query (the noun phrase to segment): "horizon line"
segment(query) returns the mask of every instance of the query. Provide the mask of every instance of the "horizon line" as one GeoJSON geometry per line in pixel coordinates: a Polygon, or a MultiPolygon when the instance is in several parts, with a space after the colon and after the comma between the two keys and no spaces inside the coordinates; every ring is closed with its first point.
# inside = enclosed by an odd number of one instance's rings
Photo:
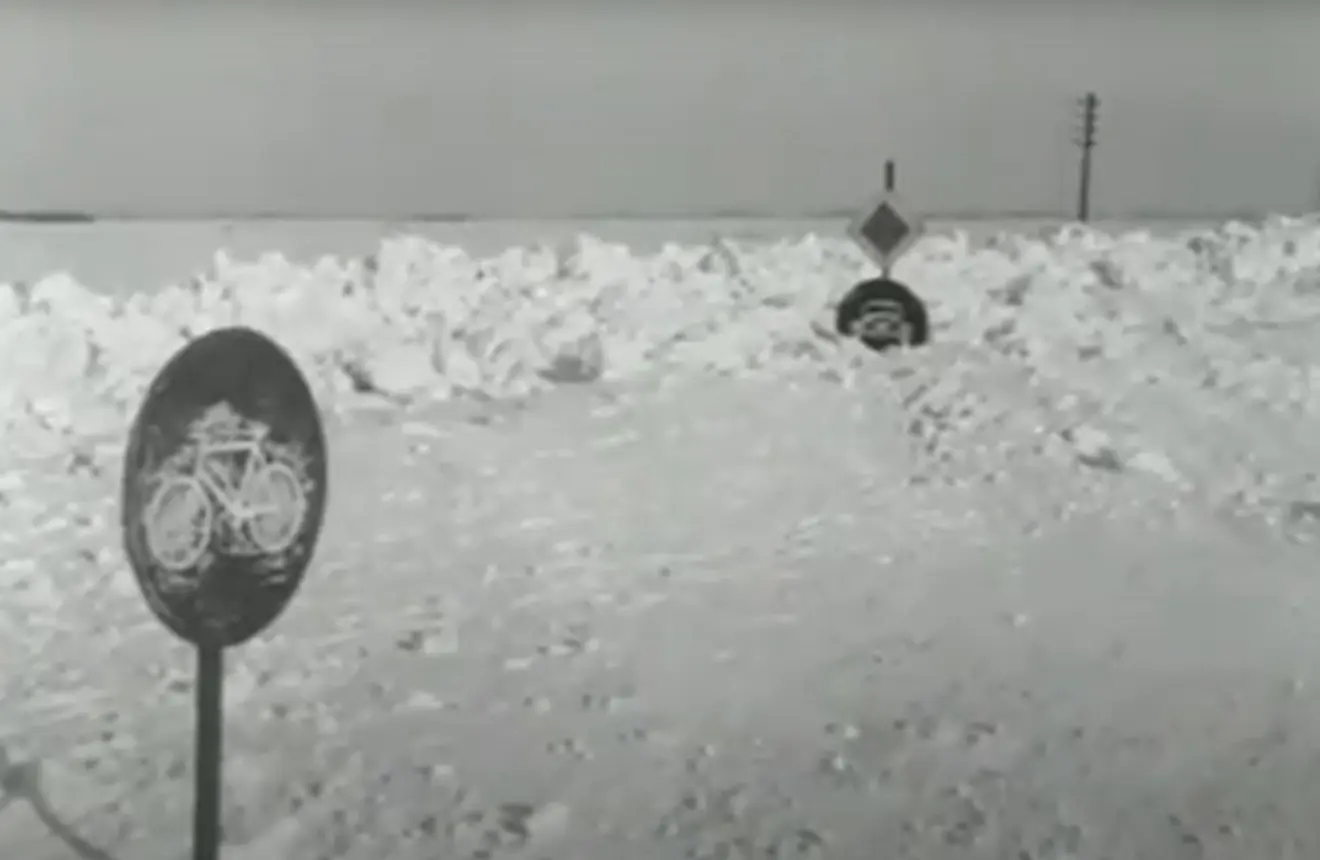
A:
{"type": "MultiPolygon", "coordinates": [[[[83,225],[111,222],[263,222],[278,221],[301,222],[352,222],[371,221],[405,223],[464,224],[599,221],[630,222],[696,221],[791,221],[850,220],[857,216],[857,211],[837,209],[798,212],[726,211],[657,213],[593,212],[548,215],[519,215],[499,213],[408,213],[399,215],[339,213],[311,214],[296,212],[135,212],[56,210],[0,210],[0,223],[21,223],[55,225],[83,225]]],[[[1213,211],[1137,210],[1092,213],[1090,221],[1141,220],[1172,221],[1252,219],[1273,215],[1299,215],[1307,212],[1273,211],[1238,209],[1213,211]]],[[[1074,214],[1054,210],[955,210],[921,212],[925,220],[954,221],[1033,220],[1079,221],[1074,214]]]]}

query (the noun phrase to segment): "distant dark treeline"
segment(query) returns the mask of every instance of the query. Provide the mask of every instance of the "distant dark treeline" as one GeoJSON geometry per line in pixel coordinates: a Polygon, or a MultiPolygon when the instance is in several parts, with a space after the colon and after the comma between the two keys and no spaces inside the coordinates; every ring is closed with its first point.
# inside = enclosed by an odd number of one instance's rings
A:
{"type": "Polygon", "coordinates": [[[96,222],[97,218],[89,213],[50,211],[37,211],[31,212],[0,210],[0,222],[17,222],[47,224],[88,224],[96,222]]]}

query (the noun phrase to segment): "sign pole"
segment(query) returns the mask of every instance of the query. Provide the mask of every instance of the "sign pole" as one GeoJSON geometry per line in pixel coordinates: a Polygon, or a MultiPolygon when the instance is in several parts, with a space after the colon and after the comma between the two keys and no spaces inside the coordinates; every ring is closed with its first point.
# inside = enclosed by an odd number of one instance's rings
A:
{"type": "Polygon", "coordinates": [[[1081,100],[1081,128],[1076,143],[1081,151],[1077,205],[1077,221],[1084,223],[1089,222],[1090,214],[1092,164],[1092,152],[1096,145],[1097,112],[1099,101],[1098,96],[1093,92],[1089,92],[1081,100]]]}
{"type": "MultiPolygon", "coordinates": [[[[896,186],[896,165],[895,160],[891,158],[886,160],[884,167],[884,190],[887,195],[891,195],[895,192],[896,186]]],[[[887,254],[884,263],[881,269],[883,278],[890,279],[892,268],[892,262],[887,254]]]]}
{"type": "Polygon", "coordinates": [[[223,648],[200,644],[196,649],[197,656],[195,698],[196,711],[194,824],[193,829],[193,860],[217,860],[220,837],[221,786],[223,732],[223,648]]]}

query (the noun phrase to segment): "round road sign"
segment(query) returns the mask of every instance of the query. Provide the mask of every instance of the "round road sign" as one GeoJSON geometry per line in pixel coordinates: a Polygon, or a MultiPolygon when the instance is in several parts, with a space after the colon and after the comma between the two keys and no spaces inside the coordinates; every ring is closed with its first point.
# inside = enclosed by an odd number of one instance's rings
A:
{"type": "Polygon", "coordinates": [[[929,338],[929,320],[925,305],[906,285],[885,277],[879,277],[856,284],[845,296],[836,309],[836,332],[843,337],[856,337],[867,347],[878,352],[901,346],[911,347],[925,344],[929,338]]]}
{"type": "Polygon", "coordinates": [[[239,644],[261,632],[283,611],[302,581],[320,535],[327,497],[327,453],[322,421],[309,386],[291,357],[271,339],[252,329],[239,327],[214,330],[182,347],[157,374],[144,399],[130,431],[121,484],[121,522],[126,553],[148,606],[173,633],[201,647],[223,648],[239,644]]]}

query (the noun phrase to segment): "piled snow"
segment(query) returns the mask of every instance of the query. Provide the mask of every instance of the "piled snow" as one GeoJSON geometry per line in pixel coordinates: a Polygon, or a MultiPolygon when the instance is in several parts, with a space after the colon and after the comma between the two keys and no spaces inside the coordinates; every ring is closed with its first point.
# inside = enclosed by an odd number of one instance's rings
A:
{"type": "MultiPolygon", "coordinates": [[[[462,397],[514,398],[573,382],[701,375],[819,373],[845,382],[863,368],[909,366],[903,397],[922,399],[920,421],[1025,421],[1010,398],[991,416],[982,379],[989,367],[1006,368],[1056,416],[1072,411],[1104,418],[1049,428],[1084,459],[1100,462],[1121,456],[1124,410],[1134,397],[1168,399],[1159,386],[1173,379],[1181,397],[1199,397],[1194,413],[1213,411],[1207,392],[1248,400],[1271,412],[1320,415],[1313,368],[1288,352],[1320,317],[1320,222],[1278,218],[1163,239],[1139,232],[1112,236],[1073,226],[1036,236],[1006,235],[975,245],[963,234],[927,238],[897,271],[931,306],[935,346],[914,356],[877,357],[828,336],[829,309],[851,284],[875,273],[850,243],[813,237],[756,246],[720,240],[698,247],[668,246],[648,257],[586,237],[567,247],[517,248],[487,259],[415,238],[390,239],[372,256],[299,265],[274,252],[250,263],[217,252],[212,268],[186,284],[117,301],[57,273],[30,287],[0,285],[0,432],[10,455],[42,455],[90,439],[119,437],[154,371],[186,340],[215,327],[240,323],[263,330],[284,344],[300,362],[327,408],[341,409],[370,397],[393,403],[462,397]]],[[[1130,455],[1171,480],[1181,474],[1156,446],[1130,455]]]]}
{"type": "MultiPolygon", "coordinates": [[[[338,430],[332,449],[337,486],[314,578],[272,632],[231,656],[226,697],[225,856],[254,858],[805,857],[1038,857],[1319,856],[1320,835],[1305,805],[1315,786],[1314,635],[1320,605],[1312,551],[1275,538],[1307,535],[1228,519],[1225,508],[1317,518],[1320,397],[1313,382],[1320,303],[1320,222],[1276,220],[1165,239],[1073,229],[973,243],[964,235],[928,238],[896,272],[930,303],[935,342],[918,351],[877,356],[823,334],[831,304],[871,269],[850,245],[813,238],[759,247],[720,242],[642,257],[586,238],[570,248],[520,249],[486,260],[412,239],[389,241],[372,258],[299,266],[275,255],[247,264],[222,256],[190,285],[116,302],[61,276],[0,291],[2,443],[9,456],[119,448],[130,413],[159,364],[190,336],[239,322],[264,329],[295,352],[329,410],[469,397],[513,398],[586,380],[690,382],[680,397],[658,385],[549,399],[503,426],[417,414],[338,430]],[[701,384],[703,377],[751,374],[758,382],[701,384]]],[[[67,476],[41,462],[0,470],[5,702],[0,761],[0,838],[16,857],[177,857],[188,836],[191,659],[147,611],[123,562],[110,475],[67,476]]]]}

